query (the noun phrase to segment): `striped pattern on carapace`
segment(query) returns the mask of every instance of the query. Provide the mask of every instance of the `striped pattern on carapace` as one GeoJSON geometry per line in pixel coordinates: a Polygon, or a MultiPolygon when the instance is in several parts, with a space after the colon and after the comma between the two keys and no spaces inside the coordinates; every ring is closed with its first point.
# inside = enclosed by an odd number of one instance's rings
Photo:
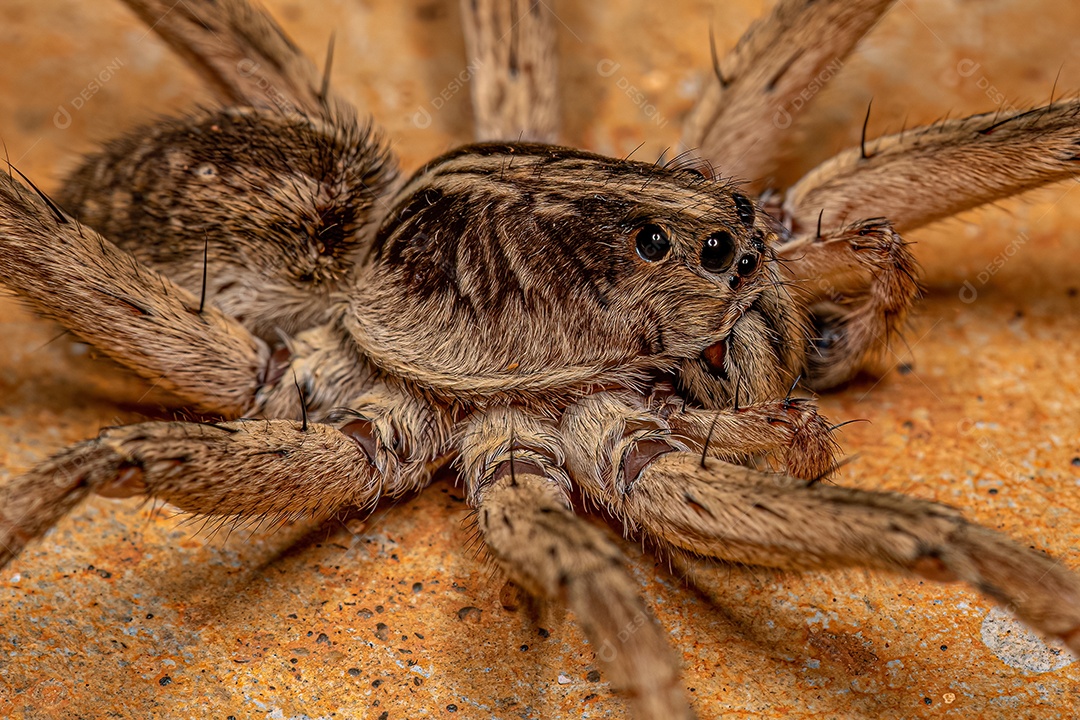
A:
{"type": "Polygon", "coordinates": [[[712,405],[731,398],[737,382],[745,400],[777,393],[792,382],[801,368],[806,336],[769,250],[777,237],[767,219],[730,183],[672,163],[665,165],[613,159],[577,150],[546,145],[490,143],[463,147],[427,164],[408,181],[378,231],[343,320],[362,349],[379,367],[435,391],[482,396],[577,390],[608,383],[639,386],[657,371],[679,375],[695,398],[712,405]],[[670,251],[654,261],[646,260],[635,250],[635,237],[646,226],[658,228],[670,241],[670,251]],[[722,266],[704,269],[701,258],[706,239],[719,232],[733,238],[732,259],[722,266]],[[702,351],[717,343],[727,342],[727,362],[702,372],[702,351]],[[735,268],[745,256],[745,276],[735,268]]]}

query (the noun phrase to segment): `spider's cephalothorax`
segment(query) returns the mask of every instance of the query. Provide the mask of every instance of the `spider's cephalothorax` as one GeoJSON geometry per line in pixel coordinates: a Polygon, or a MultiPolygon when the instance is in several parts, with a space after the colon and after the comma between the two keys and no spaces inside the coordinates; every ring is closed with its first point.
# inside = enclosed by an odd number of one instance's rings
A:
{"type": "Polygon", "coordinates": [[[617,160],[566,148],[529,144],[465,146],[426,165],[402,190],[379,230],[353,292],[344,325],[375,364],[390,373],[455,398],[564,400],[607,386],[649,388],[657,376],[672,375],[693,399],[713,408],[731,404],[737,387],[744,403],[780,396],[800,372],[805,353],[800,311],[784,288],[773,254],[776,237],[753,203],[731,185],[696,172],[617,160]]]}
{"type": "MultiPolygon", "coordinates": [[[[205,292],[220,307],[265,339],[315,326],[332,317],[330,293],[348,295],[348,306],[338,306],[337,319],[376,366],[423,388],[459,399],[569,398],[609,384],[644,389],[669,375],[694,400],[712,408],[747,401],[775,397],[789,387],[805,366],[805,316],[785,287],[775,257],[777,225],[733,185],[695,170],[616,160],[568,148],[533,144],[467,146],[425,165],[393,199],[380,198],[393,178],[389,153],[367,132],[346,121],[307,120],[251,109],[210,112],[137,130],[88,159],[70,179],[61,198],[62,207],[147,262],[169,268],[173,280],[193,293],[205,292]],[[371,219],[385,217],[376,233],[371,219]]],[[[315,406],[345,403],[349,397],[335,397],[315,406]]]]}
{"type": "MultiPolygon", "coordinates": [[[[862,566],[969,584],[1080,653],[1080,580],[1064,566],[934,502],[819,483],[836,465],[832,429],[809,400],[789,396],[792,381],[828,389],[871,367],[900,327],[918,291],[914,263],[898,231],[1076,173],[1080,102],[1056,102],[1034,113],[1008,110],[909,131],[841,154],[778,196],[782,227],[747,195],[761,183],[737,186],[679,164],[658,166],[506,138],[554,139],[554,29],[546,4],[470,0],[462,5],[470,51],[478,58],[471,87],[484,141],[438,157],[397,188],[391,158],[266,14],[238,0],[126,0],[150,26],[188,58],[230,108],[159,122],[89,158],[54,201],[0,174],[0,280],[40,313],[180,398],[214,422],[149,422],[105,429],[97,438],[71,446],[0,487],[0,567],[89,494],[162,499],[185,511],[228,519],[321,515],[422,489],[447,463],[455,463],[485,549],[520,587],[573,608],[614,685],[627,689],[638,719],[692,717],[664,631],[652,620],[610,537],[575,511],[595,504],[663,552],[787,568],[862,566]]],[[[687,124],[686,140],[716,166],[749,178],[763,178],[784,124],[768,121],[848,52],[889,6],[889,0],[781,0],[724,61],[687,124]]]]}

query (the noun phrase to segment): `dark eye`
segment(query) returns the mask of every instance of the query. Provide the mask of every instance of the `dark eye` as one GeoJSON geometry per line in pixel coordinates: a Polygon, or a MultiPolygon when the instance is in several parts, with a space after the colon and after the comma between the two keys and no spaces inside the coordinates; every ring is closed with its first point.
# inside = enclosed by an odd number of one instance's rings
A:
{"type": "Polygon", "coordinates": [[[737,273],[743,277],[750,275],[758,265],[759,255],[755,254],[746,254],[740,258],[737,269],[737,273]]]}
{"type": "Polygon", "coordinates": [[[764,253],[766,248],[765,240],[761,231],[757,229],[751,237],[751,245],[754,250],[760,254],[764,253]]]}
{"type": "Polygon", "coordinates": [[[735,242],[731,234],[726,231],[719,231],[707,236],[701,254],[701,265],[707,271],[713,273],[721,273],[729,267],[734,257],[735,249],[735,242]]]}
{"type": "Polygon", "coordinates": [[[636,251],[639,257],[648,262],[656,262],[662,259],[669,252],[671,245],[667,234],[660,226],[653,224],[647,224],[640,228],[636,237],[636,251]]]}
{"type": "Polygon", "coordinates": [[[739,219],[747,228],[752,228],[753,226],[756,213],[753,203],[744,196],[738,193],[733,193],[733,199],[739,219]]]}

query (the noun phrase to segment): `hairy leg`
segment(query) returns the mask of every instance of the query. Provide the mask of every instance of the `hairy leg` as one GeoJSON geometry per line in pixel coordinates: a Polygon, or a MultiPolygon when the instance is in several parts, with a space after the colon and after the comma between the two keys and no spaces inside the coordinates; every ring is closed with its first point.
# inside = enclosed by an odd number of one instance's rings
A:
{"type": "Polygon", "coordinates": [[[281,518],[328,513],[346,505],[366,505],[378,496],[382,483],[361,447],[335,428],[311,423],[304,429],[299,422],[249,420],[215,424],[169,422],[145,423],[106,430],[96,439],[73,445],[0,489],[0,565],[6,564],[31,540],[41,536],[91,492],[111,497],[145,496],[163,500],[189,512],[236,518],[281,518]]]}
{"type": "Polygon", "coordinates": [[[480,141],[497,140],[555,142],[558,134],[559,117],[554,14],[547,4],[530,0],[462,0],[461,7],[464,34],[469,57],[468,67],[472,77],[470,85],[475,119],[475,137],[480,141]]]}
{"type": "Polygon", "coordinates": [[[686,451],[734,462],[750,462],[758,456],[770,457],[792,474],[809,480],[821,477],[833,469],[838,448],[828,423],[817,411],[813,401],[791,398],[756,403],[741,407],[712,411],[683,407],[675,397],[645,400],[630,393],[604,392],[583,398],[563,413],[559,428],[565,440],[567,465],[575,482],[591,495],[604,503],[628,490],[644,467],[661,455],[675,451],[686,451]]]}
{"type": "Polygon", "coordinates": [[[962,581],[1015,612],[1025,623],[1049,636],[1061,639],[1080,656],[1080,578],[1059,561],[1018,544],[999,533],[965,520],[955,508],[891,493],[876,493],[764,475],[756,471],[684,453],[668,453],[645,468],[629,490],[617,499],[617,511],[630,523],[661,542],[689,552],[731,561],[795,569],[860,566],[895,571],[943,582],[962,581]]]}
{"type": "Polygon", "coordinates": [[[81,225],[6,175],[0,174],[0,275],[5,285],[26,300],[37,312],[60,323],[105,354],[155,382],[204,411],[237,417],[251,408],[271,354],[265,344],[215,307],[201,305],[199,298],[146,267],[89,228],[81,225]]]}
{"type": "Polygon", "coordinates": [[[329,92],[327,80],[263,9],[244,0],[123,0],[127,5],[199,73],[224,104],[273,108],[280,112],[317,115],[338,110],[354,111],[329,92]]]}
{"type": "Polygon", "coordinates": [[[241,420],[221,423],[151,422],[106,429],[95,439],[71,446],[0,488],[0,567],[10,561],[30,540],[39,537],[91,492],[111,497],[146,496],[167,502],[184,511],[229,519],[277,519],[326,514],[347,506],[372,507],[383,496],[395,497],[422,488],[443,463],[445,433],[437,434],[441,425],[427,408],[390,388],[376,385],[357,398],[353,410],[336,412],[326,423],[285,420],[241,420]]]}
{"type": "Polygon", "coordinates": [[[860,218],[886,217],[900,233],[960,212],[1078,174],[1080,131],[1080,100],[1070,100],[1026,111],[1002,111],[943,122],[879,138],[860,148],[852,148],[818,166],[787,192],[782,210],[798,235],[809,233],[818,222],[829,229],[860,218]]]}
{"type": "Polygon", "coordinates": [[[679,679],[678,666],[662,630],[640,598],[636,585],[623,566],[621,553],[601,529],[585,522],[569,509],[558,485],[535,473],[537,468],[523,464],[520,473],[502,475],[479,493],[477,508],[479,528],[492,555],[514,581],[536,596],[559,599],[577,614],[585,631],[615,685],[628,695],[637,720],[670,720],[694,717],[686,705],[679,679]]]}
{"type": "MultiPolygon", "coordinates": [[[[566,444],[567,466],[582,491],[613,511],[631,531],[640,531],[662,543],[692,553],[732,561],[789,568],[826,568],[856,565],[912,573],[937,581],[963,580],[1000,603],[1015,607],[1019,616],[1039,631],[1064,639],[1080,654],[1080,580],[1063,566],[988,529],[967,522],[953,508],[896,494],[866,492],[811,482],[785,474],[767,473],[682,450],[653,415],[636,411],[624,396],[608,393],[591,396],[564,413],[561,428],[566,444]]],[[[732,444],[751,434],[727,430],[732,444]]],[[[699,432],[709,414],[699,414],[693,419],[699,432]]],[[[694,430],[690,423],[682,419],[683,428],[694,430]]]]}
{"type": "Polygon", "coordinates": [[[662,630],[640,598],[638,589],[624,567],[621,553],[601,528],[589,524],[569,509],[567,481],[554,426],[513,409],[491,412],[469,423],[463,444],[462,465],[471,504],[475,507],[478,526],[490,553],[513,581],[536,597],[558,600],[575,613],[614,684],[629,696],[636,719],[655,720],[692,717],[680,685],[678,665],[662,630]]]}
{"type": "Polygon", "coordinates": [[[790,102],[808,87],[826,83],[838,70],[844,59],[894,2],[890,0],[818,0],[780,0],[768,17],[753,24],[732,51],[721,60],[714,59],[714,76],[685,124],[683,142],[721,169],[725,175],[748,181],[756,193],[767,189],[766,177],[782,153],[781,138],[793,124],[794,116],[802,106],[790,102]]]}
{"type": "Polygon", "coordinates": [[[38,313],[59,323],[106,355],[205,412],[226,417],[259,415],[277,418],[301,418],[301,396],[311,412],[327,412],[377,384],[377,378],[337,319],[293,337],[281,337],[272,349],[235,319],[151,269],[92,230],[58,211],[55,206],[5,175],[0,175],[0,272],[4,285],[18,294],[38,313]]]}
{"type": "Polygon", "coordinates": [[[909,311],[919,294],[918,268],[908,247],[886,220],[868,220],[849,226],[799,238],[780,247],[777,251],[784,274],[791,280],[791,292],[804,301],[811,315],[812,338],[807,359],[806,385],[816,390],[828,389],[851,379],[861,370],[878,371],[891,343],[899,336],[909,311]]]}

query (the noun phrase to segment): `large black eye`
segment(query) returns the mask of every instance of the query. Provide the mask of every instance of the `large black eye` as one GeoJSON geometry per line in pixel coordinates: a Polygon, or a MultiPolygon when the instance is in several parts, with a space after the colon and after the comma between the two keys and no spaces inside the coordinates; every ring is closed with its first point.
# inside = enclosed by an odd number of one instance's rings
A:
{"type": "Polygon", "coordinates": [[[646,224],[639,229],[636,238],[636,251],[639,257],[648,262],[656,262],[662,259],[669,252],[671,245],[667,234],[660,226],[653,224],[646,224]]]}
{"type": "Polygon", "coordinates": [[[719,231],[707,236],[701,254],[701,265],[707,271],[713,273],[721,273],[729,267],[734,257],[735,249],[735,242],[731,234],[726,231],[719,231]]]}

